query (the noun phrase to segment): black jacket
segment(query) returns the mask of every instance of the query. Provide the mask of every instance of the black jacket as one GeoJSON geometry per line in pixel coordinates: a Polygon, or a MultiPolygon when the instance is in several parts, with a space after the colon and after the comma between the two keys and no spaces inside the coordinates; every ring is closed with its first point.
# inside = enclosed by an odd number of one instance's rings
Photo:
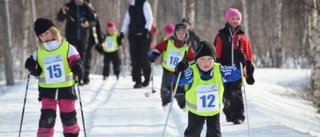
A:
{"type": "Polygon", "coordinates": [[[75,0],[70,0],[72,1],[68,3],[64,6],[67,6],[69,9],[65,15],[63,14],[62,9],[59,12],[57,16],[57,20],[62,22],[65,18],[67,20],[65,30],[65,35],[67,39],[78,39],[76,40],[83,39],[88,39],[89,35],[88,36],[90,28],[91,27],[85,28],[81,27],[80,23],[87,21],[91,24],[93,24],[93,22],[95,22],[94,14],[93,10],[89,7],[87,3],[84,2],[82,5],[76,5],[74,1],[75,0]]]}

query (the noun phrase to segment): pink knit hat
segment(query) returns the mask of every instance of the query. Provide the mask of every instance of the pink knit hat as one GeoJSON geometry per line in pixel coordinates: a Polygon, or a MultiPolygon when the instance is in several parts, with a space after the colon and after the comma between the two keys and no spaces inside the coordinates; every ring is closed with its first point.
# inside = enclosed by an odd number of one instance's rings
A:
{"type": "Polygon", "coordinates": [[[165,29],[164,30],[165,34],[173,34],[174,30],[174,25],[170,23],[169,23],[165,25],[165,29]]]}
{"type": "Polygon", "coordinates": [[[226,11],[225,18],[225,22],[228,22],[232,17],[236,16],[240,18],[240,23],[242,19],[242,14],[241,13],[238,9],[230,8],[226,11]]]}

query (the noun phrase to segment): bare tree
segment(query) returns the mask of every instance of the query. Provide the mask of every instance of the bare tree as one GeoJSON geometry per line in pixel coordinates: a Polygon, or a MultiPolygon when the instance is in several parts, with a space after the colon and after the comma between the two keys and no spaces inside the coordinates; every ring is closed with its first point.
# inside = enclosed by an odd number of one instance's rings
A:
{"type": "Polygon", "coordinates": [[[3,42],[3,51],[5,66],[6,84],[9,85],[13,85],[15,84],[14,80],[13,69],[13,65],[11,49],[11,35],[10,17],[8,5],[8,0],[4,0],[4,3],[0,4],[1,8],[0,7],[2,14],[1,19],[3,26],[2,31],[3,29],[3,36],[2,34],[3,42]]]}
{"type": "Polygon", "coordinates": [[[274,46],[275,54],[275,67],[280,68],[282,67],[283,52],[282,48],[283,49],[281,42],[282,34],[282,13],[283,5],[282,0],[276,0],[277,7],[276,24],[274,40],[274,42],[275,48],[274,46]]]}
{"type": "Polygon", "coordinates": [[[320,12],[320,0],[317,0],[315,4],[314,2],[316,9],[317,7],[317,20],[316,35],[315,44],[312,51],[312,55],[311,74],[311,83],[310,83],[312,91],[313,91],[313,101],[315,105],[318,109],[319,114],[320,112],[320,18],[318,17],[320,12]]]}

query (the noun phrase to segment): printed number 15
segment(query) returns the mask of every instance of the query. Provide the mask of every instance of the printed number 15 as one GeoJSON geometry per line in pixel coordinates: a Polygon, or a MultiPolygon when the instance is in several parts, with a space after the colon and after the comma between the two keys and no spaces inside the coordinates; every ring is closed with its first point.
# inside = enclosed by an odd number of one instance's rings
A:
{"type": "Polygon", "coordinates": [[[57,64],[52,66],[47,67],[47,69],[49,73],[50,78],[55,78],[53,77],[57,78],[61,77],[62,73],[62,71],[60,67],[61,66],[57,64]]]}

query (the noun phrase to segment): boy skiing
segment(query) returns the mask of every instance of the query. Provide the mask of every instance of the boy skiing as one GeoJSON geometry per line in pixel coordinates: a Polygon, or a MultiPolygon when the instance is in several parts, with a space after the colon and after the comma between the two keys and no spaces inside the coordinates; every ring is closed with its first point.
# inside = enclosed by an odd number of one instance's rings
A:
{"type": "Polygon", "coordinates": [[[188,38],[188,34],[186,26],[183,24],[176,24],[174,33],[173,37],[167,40],[165,40],[156,45],[155,50],[151,52],[148,53],[149,58],[151,62],[154,62],[156,57],[157,57],[161,54],[163,54],[162,63],[163,70],[161,88],[161,93],[162,106],[164,107],[169,103],[171,102],[171,97],[172,93],[171,88],[171,80],[175,70],[175,66],[182,60],[184,60],[185,57],[188,61],[192,61],[194,57],[194,52],[192,48],[191,49],[189,43],[188,38]]]}
{"type": "Polygon", "coordinates": [[[185,90],[178,90],[176,94],[185,94],[185,100],[179,99],[178,102],[180,104],[185,101],[185,106],[188,111],[188,125],[184,133],[184,137],[200,137],[203,126],[205,122],[207,126],[207,130],[206,137],[221,137],[220,120],[219,115],[223,108],[223,94],[224,90],[223,83],[225,81],[232,81],[234,75],[240,74],[240,72],[231,66],[228,67],[222,66],[221,67],[219,63],[215,63],[216,55],[214,46],[205,41],[201,41],[195,48],[195,63],[188,67],[188,63],[184,61],[179,62],[175,69],[176,69],[175,75],[173,77],[173,84],[178,82],[178,86],[185,90]],[[178,81],[177,79],[180,73],[180,78],[178,81]]]}
{"type": "Polygon", "coordinates": [[[103,76],[103,80],[105,80],[109,75],[110,71],[110,67],[111,61],[113,66],[113,71],[116,76],[117,80],[119,79],[119,76],[121,68],[120,69],[121,62],[119,54],[119,46],[123,45],[122,44],[120,37],[118,34],[115,23],[112,21],[111,21],[107,23],[106,28],[106,35],[102,44],[103,45],[97,45],[96,50],[97,48],[98,52],[104,55],[104,59],[103,76]]]}
{"type": "MultiPolygon", "coordinates": [[[[241,23],[242,16],[239,10],[231,8],[226,11],[225,18],[226,23],[224,28],[220,30],[218,34],[215,39],[214,44],[217,50],[217,62],[221,63],[221,65],[235,66],[240,70],[240,62],[244,66],[246,66],[246,80],[248,84],[253,84],[254,80],[253,75],[254,67],[252,63],[252,56],[251,45],[248,38],[245,34],[240,25],[241,23]]],[[[225,107],[223,111],[225,112],[227,122],[233,122],[233,124],[241,124],[245,120],[244,111],[244,106],[241,88],[242,86],[242,80],[240,76],[237,81],[225,83],[224,86],[225,89],[224,94],[224,103],[225,107]]]]}
{"type": "Polygon", "coordinates": [[[77,122],[75,106],[77,97],[75,93],[74,86],[75,82],[74,77],[80,78],[83,74],[83,65],[78,52],[75,47],[70,44],[64,39],[61,37],[60,32],[54,25],[50,19],[38,18],[34,24],[34,30],[38,39],[40,44],[35,52],[26,61],[25,66],[30,72],[30,74],[39,77],[39,101],[41,101],[41,113],[37,135],[39,137],[52,137],[54,133],[54,128],[56,117],[57,104],[59,108],[61,120],[63,125],[63,133],[65,137],[77,137],[80,129],[77,122]]]}

